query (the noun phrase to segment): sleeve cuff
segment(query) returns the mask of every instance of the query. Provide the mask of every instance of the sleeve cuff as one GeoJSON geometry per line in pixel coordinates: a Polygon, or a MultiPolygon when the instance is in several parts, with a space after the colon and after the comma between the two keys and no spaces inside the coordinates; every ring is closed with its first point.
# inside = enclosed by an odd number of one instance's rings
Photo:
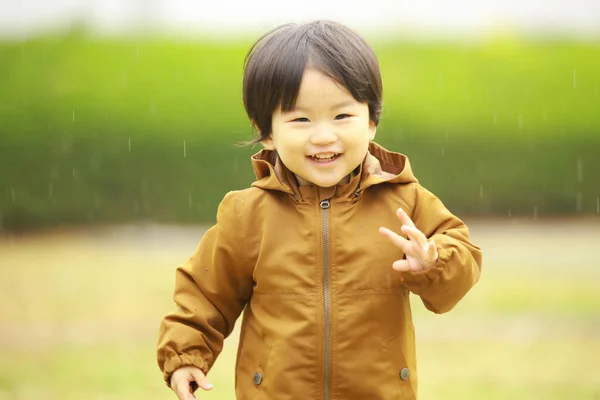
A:
{"type": "Polygon", "coordinates": [[[163,372],[163,376],[166,383],[170,388],[170,382],[171,376],[175,370],[185,366],[193,366],[198,368],[202,370],[204,374],[208,374],[208,363],[202,358],[200,354],[196,355],[188,354],[180,354],[174,356],[165,362],[163,372]]]}

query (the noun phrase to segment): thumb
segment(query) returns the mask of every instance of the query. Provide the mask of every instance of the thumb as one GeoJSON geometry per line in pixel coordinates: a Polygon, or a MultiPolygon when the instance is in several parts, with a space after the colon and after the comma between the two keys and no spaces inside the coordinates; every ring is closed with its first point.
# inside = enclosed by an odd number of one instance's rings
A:
{"type": "Polygon", "coordinates": [[[210,390],[214,387],[213,386],[208,380],[203,372],[199,369],[196,368],[192,370],[191,369],[190,373],[193,377],[194,380],[198,386],[200,388],[206,391],[210,390]]]}

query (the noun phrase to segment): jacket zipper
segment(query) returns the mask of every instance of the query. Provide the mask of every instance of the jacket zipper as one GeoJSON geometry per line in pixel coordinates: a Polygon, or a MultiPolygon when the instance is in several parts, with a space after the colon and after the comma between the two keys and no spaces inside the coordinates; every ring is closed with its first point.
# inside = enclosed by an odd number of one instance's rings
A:
{"type": "Polygon", "coordinates": [[[324,306],[325,331],[324,338],[324,352],[325,356],[324,363],[324,400],[329,400],[330,362],[330,330],[331,326],[330,315],[330,302],[329,279],[329,275],[328,228],[328,210],[331,204],[329,199],[325,199],[320,202],[320,206],[322,210],[323,245],[323,284],[324,306]]]}

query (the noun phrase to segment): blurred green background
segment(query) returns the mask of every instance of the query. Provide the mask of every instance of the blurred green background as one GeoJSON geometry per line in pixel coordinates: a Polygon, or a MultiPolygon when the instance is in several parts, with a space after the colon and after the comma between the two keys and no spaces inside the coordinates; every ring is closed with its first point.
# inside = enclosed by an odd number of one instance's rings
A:
{"type": "MultiPolygon", "coordinates": [[[[164,384],[154,358],[159,321],[171,307],[175,267],[187,259],[214,218],[217,205],[227,191],[246,187],[254,180],[248,157],[261,148],[236,145],[254,137],[241,104],[242,58],[259,33],[233,34],[169,35],[153,29],[143,34],[109,34],[83,25],[71,29],[0,38],[0,332],[0,400],[59,399],[176,399],[164,384]]],[[[450,314],[432,315],[412,295],[417,341],[420,400],[506,399],[527,400],[600,400],[600,268],[596,249],[600,241],[600,34],[586,38],[565,34],[525,34],[511,28],[461,38],[451,35],[408,35],[399,30],[382,28],[386,34],[367,37],[379,56],[384,81],[384,110],[376,141],[392,150],[408,154],[418,179],[469,225],[473,241],[484,250],[483,278],[450,314]]],[[[216,388],[199,399],[233,400],[234,364],[238,334],[237,327],[209,376],[216,388]]],[[[21,27],[20,15],[46,14],[50,3],[25,0],[0,10],[0,34],[6,26],[21,27]]],[[[191,19],[235,25],[255,3],[224,4],[227,14],[204,17],[203,5],[191,19]]],[[[574,0],[568,8],[549,4],[531,17],[534,23],[549,13],[559,22],[583,7],[580,0],[574,0]]],[[[438,3],[443,21],[460,18],[483,3],[438,3]]],[[[161,15],[161,1],[140,2],[132,11],[151,9],[161,15]]],[[[193,14],[191,6],[173,0],[163,12],[177,8],[193,14]]],[[[425,2],[425,17],[435,20],[436,8],[425,2]]],[[[372,0],[373,13],[385,4],[372,0]]],[[[115,7],[113,17],[128,19],[115,7]]],[[[588,3],[588,16],[599,15],[588,3]]],[[[405,11],[422,6],[412,2],[405,11]]]]}
{"type": "MultiPolygon", "coordinates": [[[[77,29],[69,34],[40,37],[0,44],[0,181],[3,187],[0,196],[1,229],[9,231],[80,224],[150,220],[166,222],[196,223],[213,222],[216,206],[226,191],[246,187],[254,180],[248,157],[260,148],[239,148],[236,144],[254,137],[241,102],[242,61],[254,38],[238,41],[99,38],[77,29]]],[[[497,216],[592,215],[600,213],[600,43],[528,39],[505,35],[492,37],[474,43],[377,41],[372,42],[379,56],[384,84],[384,110],[376,141],[409,156],[419,179],[459,214],[497,216]]]]}

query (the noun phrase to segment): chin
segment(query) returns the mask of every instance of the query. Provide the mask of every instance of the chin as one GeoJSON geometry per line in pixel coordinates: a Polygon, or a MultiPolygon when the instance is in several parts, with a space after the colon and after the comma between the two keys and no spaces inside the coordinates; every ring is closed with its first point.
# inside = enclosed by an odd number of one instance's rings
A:
{"type": "Polygon", "coordinates": [[[328,180],[326,181],[314,182],[314,184],[320,187],[327,188],[336,186],[341,180],[342,179],[337,179],[339,180],[332,181],[328,180]]]}
{"type": "Polygon", "coordinates": [[[336,186],[336,184],[324,183],[322,184],[315,184],[318,186],[322,188],[328,188],[336,186]]]}

